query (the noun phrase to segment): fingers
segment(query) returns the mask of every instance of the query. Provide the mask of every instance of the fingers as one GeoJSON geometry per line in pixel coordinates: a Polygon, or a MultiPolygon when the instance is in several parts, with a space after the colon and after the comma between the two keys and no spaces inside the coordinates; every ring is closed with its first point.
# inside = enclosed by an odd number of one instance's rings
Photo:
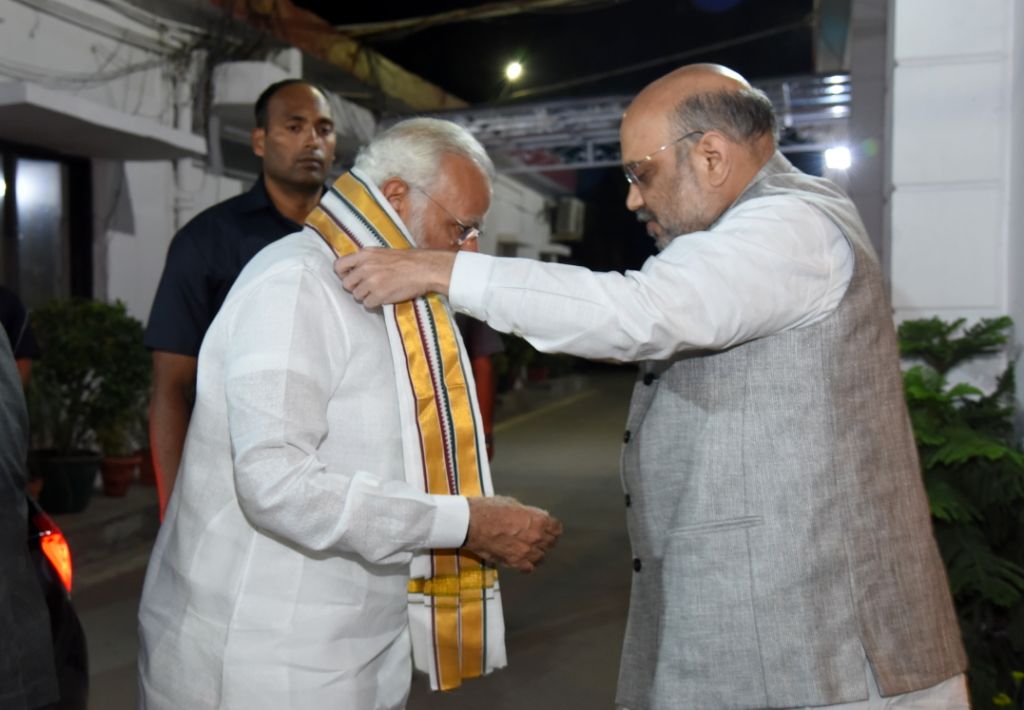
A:
{"type": "Polygon", "coordinates": [[[381,305],[386,281],[384,271],[387,267],[388,250],[365,249],[358,252],[340,257],[334,262],[334,271],[341,281],[343,288],[350,292],[356,300],[371,308],[381,305]]]}
{"type": "Polygon", "coordinates": [[[378,255],[372,253],[386,250],[364,250],[356,253],[341,257],[335,261],[334,268],[336,274],[340,277],[343,288],[350,292],[356,300],[369,308],[374,308],[379,306],[384,302],[385,288],[387,284],[386,274],[382,271],[383,265],[374,258],[378,255]]]}
{"type": "Polygon", "coordinates": [[[341,280],[343,287],[367,307],[375,307],[385,303],[395,303],[407,301],[430,292],[446,293],[455,257],[454,252],[416,249],[387,249],[370,248],[338,258],[335,262],[334,269],[341,280]]]}
{"type": "Polygon", "coordinates": [[[488,560],[525,572],[531,571],[544,560],[546,552],[553,547],[562,531],[561,523],[544,511],[537,508],[524,506],[513,499],[504,497],[470,498],[470,528],[465,548],[488,560]]]}
{"type": "Polygon", "coordinates": [[[360,251],[340,257],[335,261],[334,268],[337,275],[341,277],[345,277],[345,274],[365,261],[368,251],[366,250],[360,250],[360,251]]]}

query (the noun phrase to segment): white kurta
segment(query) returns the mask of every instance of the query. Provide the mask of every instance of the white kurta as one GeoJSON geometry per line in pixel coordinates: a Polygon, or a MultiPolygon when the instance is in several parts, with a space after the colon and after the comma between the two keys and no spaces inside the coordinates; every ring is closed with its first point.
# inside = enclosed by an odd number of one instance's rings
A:
{"type": "Polygon", "coordinates": [[[404,476],[395,379],[381,310],[366,310],[346,293],[332,270],[333,254],[314,233],[304,232],[284,238],[260,252],[242,272],[205,337],[199,357],[197,397],[176,486],[148,568],[140,611],[140,707],[152,710],[331,708],[355,710],[404,707],[410,683],[411,665],[406,606],[409,561],[415,549],[459,547],[468,527],[468,505],[463,497],[431,496],[409,487],[404,476]]]}

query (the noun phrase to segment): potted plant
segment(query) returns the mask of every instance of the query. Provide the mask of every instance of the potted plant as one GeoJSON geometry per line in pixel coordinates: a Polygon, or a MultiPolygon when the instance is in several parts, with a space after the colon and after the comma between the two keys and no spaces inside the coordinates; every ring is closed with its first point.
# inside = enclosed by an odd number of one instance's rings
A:
{"type": "Polygon", "coordinates": [[[126,417],[134,416],[149,387],[150,361],[142,343],[142,324],[128,314],[122,302],[111,304],[83,299],[57,299],[33,312],[33,326],[42,354],[35,364],[28,397],[33,433],[33,465],[43,474],[44,484],[40,496],[41,505],[52,512],[77,512],[87,506],[100,461],[97,432],[114,430],[126,417]]]}
{"type": "Polygon", "coordinates": [[[1024,669],[1024,458],[1014,426],[1014,364],[1012,360],[989,393],[971,384],[948,382],[948,376],[957,365],[1004,351],[1012,323],[1008,317],[984,319],[965,329],[963,319],[947,322],[936,318],[906,321],[899,328],[902,354],[919,362],[904,373],[907,401],[920,455],[936,538],[945,562],[970,663],[969,677],[974,708],[1017,707],[1022,700],[1021,673],[1024,669]]]}
{"type": "Polygon", "coordinates": [[[103,455],[101,469],[104,493],[110,496],[125,496],[142,459],[137,452],[151,380],[151,359],[143,344],[143,325],[128,314],[121,302],[112,305],[100,304],[99,309],[103,311],[104,321],[100,326],[107,365],[101,370],[104,383],[96,400],[93,417],[97,440],[103,455]]]}
{"type": "Polygon", "coordinates": [[[108,422],[95,432],[103,457],[100,463],[103,491],[107,496],[122,497],[126,494],[142,461],[142,457],[135,446],[135,438],[132,431],[133,418],[127,415],[122,419],[108,422]]]}

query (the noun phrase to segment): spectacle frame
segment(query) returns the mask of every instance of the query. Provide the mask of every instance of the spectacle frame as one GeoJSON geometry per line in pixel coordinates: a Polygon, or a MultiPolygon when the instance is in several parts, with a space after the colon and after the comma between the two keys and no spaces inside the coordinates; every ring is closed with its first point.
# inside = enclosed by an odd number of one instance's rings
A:
{"type": "Polygon", "coordinates": [[[462,231],[461,235],[452,242],[452,246],[460,248],[470,241],[478,239],[481,235],[482,231],[478,226],[470,225],[466,225],[447,208],[426,191],[415,185],[409,185],[414,189],[421,193],[448,215],[462,231]]]}
{"type": "Polygon", "coordinates": [[[663,151],[695,135],[703,135],[706,131],[691,131],[676,139],[659,147],[654,151],[638,160],[627,163],[622,166],[625,178],[628,183],[640,187],[643,181],[635,171],[645,163],[653,160],[654,157],[663,151]]]}

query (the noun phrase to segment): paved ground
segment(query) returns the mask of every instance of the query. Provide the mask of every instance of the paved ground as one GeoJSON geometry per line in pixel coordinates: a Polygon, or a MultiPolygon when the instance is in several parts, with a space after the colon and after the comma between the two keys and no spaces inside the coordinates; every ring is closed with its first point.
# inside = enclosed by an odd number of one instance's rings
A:
{"type": "MultiPolygon", "coordinates": [[[[567,532],[543,568],[528,576],[504,571],[501,581],[505,603],[509,668],[446,694],[432,694],[421,679],[414,682],[409,709],[563,710],[612,708],[631,571],[617,465],[631,373],[591,376],[588,387],[560,398],[554,393],[541,408],[503,420],[497,427],[494,475],[496,489],[547,509],[562,519],[567,532]]],[[[106,560],[87,560],[75,601],[89,640],[92,677],[91,709],[98,710],[127,710],[134,707],[136,638],[135,616],[148,546],[142,540],[106,560]]],[[[151,489],[138,489],[121,507],[151,510],[151,489]]]]}

